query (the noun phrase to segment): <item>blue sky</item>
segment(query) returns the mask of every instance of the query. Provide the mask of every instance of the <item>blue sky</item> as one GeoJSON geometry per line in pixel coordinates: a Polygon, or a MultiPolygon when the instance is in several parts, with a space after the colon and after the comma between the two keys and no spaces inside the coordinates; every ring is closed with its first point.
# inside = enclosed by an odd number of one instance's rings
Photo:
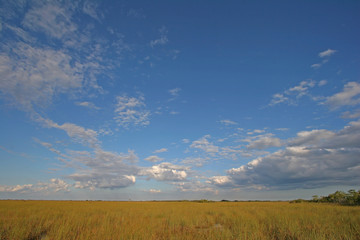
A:
{"type": "Polygon", "coordinates": [[[360,44],[359,21],[360,2],[355,1],[130,1],[1,1],[0,18],[0,165],[0,198],[33,199],[91,199],[120,200],[201,199],[280,199],[311,198],[313,194],[325,195],[336,190],[359,189],[360,177],[360,44]]]}

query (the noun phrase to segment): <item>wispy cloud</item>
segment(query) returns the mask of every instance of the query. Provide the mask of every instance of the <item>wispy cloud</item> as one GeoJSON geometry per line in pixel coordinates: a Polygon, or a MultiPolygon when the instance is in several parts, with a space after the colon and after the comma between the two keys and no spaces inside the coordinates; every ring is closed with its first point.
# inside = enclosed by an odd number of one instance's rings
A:
{"type": "Polygon", "coordinates": [[[12,55],[5,52],[0,53],[0,89],[10,100],[23,109],[29,111],[34,105],[42,106],[50,104],[54,96],[59,93],[68,93],[72,91],[80,90],[84,84],[84,78],[83,65],[80,63],[73,63],[72,57],[60,50],[55,50],[43,48],[36,48],[24,43],[17,43],[12,50],[12,55]]]}
{"type": "MultiPolygon", "coordinates": [[[[302,81],[297,85],[286,90],[282,93],[278,93],[273,95],[271,102],[270,101],[269,106],[274,106],[281,103],[285,103],[291,105],[295,105],[298,99],[302,98],[304,96],[310,96],[309,92],[309,88],[310,89],[316,86],[316,82],[310,79],[308,80],[302,81]]],[[[317,85],[321,86],[325,85],[323,81],[322,84],[317,85]]]]}
{"type": "Polygon", "coordinates": [[[160,34],[160,38],[153,40],[150,42],[150,46],[153,47],[157,46],[158,45],[164,45],[168,42],[168,38],[167,35],[168,31],[164,25],[163,27],[162,27],[158,30],[160,34]]]}
{"type": "Polygon", "coordinates": [[[23,26],[33,31],[44,32],[50,36],[54,38],[61,39],[66,36],[70,37],[78,28],[76,24],[71,20],[72,14],[70,10],[58,5],[54,2],[43,5],[43,6],[39,8],[38,7],[30,9],[25,16],[23,22],[23,26]]]}
{"type": "Polygon", "coordinates": [[[205,136],[197,140],[193,141],[191,145],[189,146],[192,148],[203,150],[205,152],[211,154],[215,154],[219,152],[219,147],[215,145],[207,140],[211,138],[211,136],[209,135],[205,135],[205,136]]]}
{"type": "Polygon", "coordinates": [[[99,16],[97,9],[98,6],[96,2],[92,1],[86,0],[83,5],[83,9],[82,9],[84,13],[90,16],[98,21],[100,21],[101,15],[99,16]]]}
{"type": "Polygon", "coordinates": [[[166,152],[169,150],[166,148],[160,148],[162,149],[155,150],[154,153],[161,153],[166,152]]]}
{"type": "Polygon", "coordinates": [[[179,94],[181,90],[181,88],[173,88],[175,89],[170,89],[168,92],[170,93],[171,97],[168,101],[172,101],[179,97],[179,94]]]}
{"type": "Polygon", "coordinates": [[[43,192],[47,193],[56,192],[68,192],[73,185],[67,183],[63,180],[54,178],[47,182],[39,182],[36,184],[29,184],[12,186],[8,186],[0,185],[0,192],[13,193],[26,193],[43,192]]]}
{"type": "Polygon", "coordinates": [[[46,127],[55,128],[63,130],[68,134],[68,136],[76,142],[93,147],[97,147],[99,145],[98,134],[95,130],[90,129],[86,129],[82,127],[72,123],[65,123],[61,125],[58,124],[48,119],[42,119],[38,121],[40,121],[44,123],[46,127]]]}
{"type": "Polygon", "coordinates": [[[99,110],[100,108],[101,107],[97,107],[94,103],[85,101],[83,102],[76,102],[75,104],[79,106],[85,107],[90,109],[99,110]]]}
{"type": "Polygon", "coordinates": [[[135,97],[129,97],[124,95],[122,96],[117,96],[116,98],[117,104],[116,102],[115,114],[116,114],[114,118],[118,125],[128,129],[131,126],[146,126],[150,124],[149,115],[150,117],[150,111],[146,110],[146,106],[144,102],[146,100],[141,96],[137,98],[135,97]]]}
{"type": "Polygon", "coordinates": [[[351,111],[347,111],[342,113],[341,117],[347,119],[352,119],[359,118],[360,116],[360,109],[356,109],[358,110],[351,111]]]}
{"type": "Polygon", "coordinates": [[[146,17],[146,15],[142,12],[145,12],[141,9],[134,9],[132,8],[127,11],[127,16],[130,17],[138,19],[145,19],[146,17]]]}
{"type": "Polygon", "coordinates": [[[227,119],[222,119],[224,120],[220,120],[220,123],[226,126],[235,125],[237,125],[237,122],[232,121],[227,119]]]}
{"type": "Polygon", "coordinates": [[[323,58],[325,57],[329,57],[338,51],[332,49],[328,49],[324,51],[319,53],[319,55],[318,53],[319,57],[323,58]]]}
{"type": "Polygon", "coordinates": [[[318,56],[323,59],[320,63],[316,63],[311,65],[311,68],[317,69],[319,68],[329,61],[330,56],[331,56],[337,52],[338,51],[331,49],[329,49],[319,53],[318,56]]]}
{"type": "Polygon", "coordinates": [[[153,156],[150,156],[144,159],[147,161],[154,162],[159,162],[164,160],[164,159],[159,157],[155,155],[151,155],[153,156]]]}

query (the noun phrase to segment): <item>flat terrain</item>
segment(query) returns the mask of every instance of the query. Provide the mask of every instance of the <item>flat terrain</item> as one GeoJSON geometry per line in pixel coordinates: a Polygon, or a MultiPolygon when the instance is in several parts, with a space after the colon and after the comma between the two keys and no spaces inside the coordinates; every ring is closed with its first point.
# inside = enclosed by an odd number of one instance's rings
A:
{"type": "Polygon", "coordinates": [[[0,205],[0,240],[35,239],[99,239],[103,240],[126,239],[208,239],[327,239],[360,239],[360,207],[341,206],[328,204],[305,203],[291,204],[287,202],[210,202],[206,203],[194,202],[114,202],[92,201],[23,201],[1,200],[0,205]]]}

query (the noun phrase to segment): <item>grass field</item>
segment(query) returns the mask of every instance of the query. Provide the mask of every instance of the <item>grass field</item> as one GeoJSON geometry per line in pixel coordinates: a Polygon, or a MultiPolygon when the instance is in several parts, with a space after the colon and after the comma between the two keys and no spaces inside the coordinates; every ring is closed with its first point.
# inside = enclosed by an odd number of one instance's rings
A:
{"type": "Polygon", "coordinates": [[[108,239],[204,239],[324,239],[360,239],[360,207],[354,207],[325,204],[307,203],[291,204],[287,202],[211,202],[207,203],[189,202],[119,202],[85,201],[21,201],[1,200],[0,205],[0,240],[35,239],[99,239],[103,240],[108,239]]]}

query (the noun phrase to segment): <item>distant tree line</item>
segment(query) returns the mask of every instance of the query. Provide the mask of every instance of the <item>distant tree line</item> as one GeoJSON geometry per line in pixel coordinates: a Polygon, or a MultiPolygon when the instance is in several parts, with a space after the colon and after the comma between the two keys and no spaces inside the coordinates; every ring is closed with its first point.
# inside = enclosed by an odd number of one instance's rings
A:
{"type": "Polygon", "coordinates": [[[334,193],[332,193],[327,196],[320,196],[316,195],[312,196],[312,200],[309,200],[299,199],[291,201],[290,203],[310,202],[323,203],[334,203],[344,205],[360,205],[360,190],[358,191],[352,189],[347,192],[348,193],[341,191],[337,191],[334,193]]]}

